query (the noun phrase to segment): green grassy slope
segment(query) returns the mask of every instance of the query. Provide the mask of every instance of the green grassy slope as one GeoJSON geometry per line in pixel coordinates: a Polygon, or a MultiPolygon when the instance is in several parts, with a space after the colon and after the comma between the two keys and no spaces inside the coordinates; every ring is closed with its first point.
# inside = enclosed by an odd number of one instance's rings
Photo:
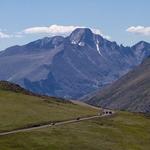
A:
{"type": "MultiPolygon", "coordinates": [[[[95,119],[86,121],[58,126],[48,127],[50,128],[39,129],[21,133],[12,134],[10,135],[0,136],[0,150],[71,150],[113,150],[149,150],[150,144],[150,117],[139,114],[123,112],[119,112],[112,117],[95,119]]],[[[49,121],[65,120],[67,119],[76,118],[79,116],[96,115],[98,110],[86,106],[76,105],[69,102],[54,98],[46,97],[35,96],[31,93],[29,96],[27,91],[22,92],[18,91],[12,92],[12,89],[8,88],[2,88],[2,85],[0,85],[0,132],[24,127],[35,124],[43,123],[49,121]]],[[[14,86],[11,87],[14,89],[14,86]]]]}
{"type": "Polygon", "coordinates": [[[14,135],[0,136],[0,149],[5,150],[63,150],[149,150],[150,146],[150,118],[146,117],[142,115],[123,112],[121,112],[110,118],[96,119],[88,121],[60,126],[53,126],[52,128],[48,128],[36,130],[30,132],[13,134],[14,135]]]}
{"type": "Polygon", "coordinates": [[[33,96],[18,92],[13,92],[9,90],[11,89],[6,88],[2,88],[1,83],[0,86],[0,132],[4,131],[13,130],[11,129],[21,128],[34,125],[34,124],[38,124],[43,123],[50,121],[56,121],[65,120],[78,117],[81,116],[93,115],[97,114],[98,111],[88,107],[79,106],[69,102],[54,98],[44,97],[33,96]]]}

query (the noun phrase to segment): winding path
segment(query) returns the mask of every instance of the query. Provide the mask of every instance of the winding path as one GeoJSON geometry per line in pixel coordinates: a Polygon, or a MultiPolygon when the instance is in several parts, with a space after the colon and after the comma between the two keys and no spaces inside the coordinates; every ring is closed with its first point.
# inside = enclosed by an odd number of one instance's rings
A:
{"type": "Polygon", "coordinates": [[[5,132],[1,132],[0,135],[1,136],[13,134],[23,132],[34,130],[39,129],[46,128],[50,127],[63,125],[65,124],[69,124],[77,122],[85,121],[86,120],[90,120],[96,118],[100,118],[110,116],[115,113],[112,111],[111,112],[113,113],[109,114],[106,114],[98,115],[87,117],[73,119],[66,121],[62,121],[54,123],[50,123],[45,125],[41,125],[34,127],[30,127],[22,129],[17,129],[5,132]]]}

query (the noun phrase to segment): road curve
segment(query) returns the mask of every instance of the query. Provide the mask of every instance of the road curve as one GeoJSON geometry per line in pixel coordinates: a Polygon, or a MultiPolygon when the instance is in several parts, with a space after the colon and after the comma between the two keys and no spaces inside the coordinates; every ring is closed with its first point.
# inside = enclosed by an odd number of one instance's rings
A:
{"type": "Polygon", "coordinates": [[[17,133],[30,131],[33,130],[45,128],[54,126],[58,126],[62,125],[69,124],[77,122],[85,121],[86,120],[90,120],[96,118],[100,118],[110,116],[113,114],[104,114],[102,115],[98,115],[87,117],[82,118],[74,119],[71,120],[58,122],[54,124],[50,123],[51,124],[42,125],[35,127],[30,127],[23,129],[18,129],[10,131],[5,132],[1,132],[0,135],[1,136],[13,134],[17,133]]]}

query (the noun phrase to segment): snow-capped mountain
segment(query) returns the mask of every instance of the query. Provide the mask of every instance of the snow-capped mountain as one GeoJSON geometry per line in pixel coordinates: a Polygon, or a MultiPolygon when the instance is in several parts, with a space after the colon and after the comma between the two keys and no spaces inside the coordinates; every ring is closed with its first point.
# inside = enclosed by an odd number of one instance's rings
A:
{"type": "Polygon", "coordinates": [[[72,32],[70,36],[66,37],[59,36],[49,37],[43,38],[25,45],[21,46],[15,46],[8,48],[0,53],[0,79],[3,80],[13,81],[34,92],[55,96],[67,98],[73,98],[75,99],[83,96],[106,85],[111,83],[116,80],[137,65],[141,63],[144,58],[150,55],[150,44],[142,41],[132,47],[119,46],[116,42],[112,42],[105,39],[99,35],[92,33],[91,29],[85,28],[78,28],[72,32]]]}

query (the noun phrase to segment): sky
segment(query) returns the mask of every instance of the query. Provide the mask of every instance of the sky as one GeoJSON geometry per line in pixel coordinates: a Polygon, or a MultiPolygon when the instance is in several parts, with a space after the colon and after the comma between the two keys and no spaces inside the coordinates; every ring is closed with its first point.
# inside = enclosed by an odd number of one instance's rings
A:
{"type": "Polygon", "coordinates": [[[4,50],[6,48],[10,46],[17,45],[22,45],[46,36],[62,35],[65,36],[69,35],[75,28],[80,27],[87,27],[91,29],[94,33],[101,34],[105,38],[107,38],[112,41],[115,41],[119,44],[128,45],[132,45],[139,41],[144,40],[150,43],[150,0],[0,0],[0,50],[4,50]]]}

